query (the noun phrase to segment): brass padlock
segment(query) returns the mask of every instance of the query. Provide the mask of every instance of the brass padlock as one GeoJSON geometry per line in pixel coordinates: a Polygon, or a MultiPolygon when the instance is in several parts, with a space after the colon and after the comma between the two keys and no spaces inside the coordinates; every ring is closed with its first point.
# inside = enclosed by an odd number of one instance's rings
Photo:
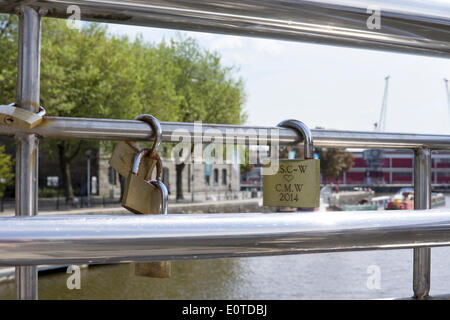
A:
{"type": "MultiPolygon", "coordinates": [[[[119,174],[126,178],[131,170],[134,160],[138,152],[142,151],[142,149],[135,145],[131,144],[127,141],[119,141],[116,145],[109,161],[110,166],[116,170],[119,174]]],[[[141,170],[139,171],[139,175],[143,175],[144,179],[148,179],[150,178],[156,164],[154,160],[149,157],[145,157],[141,164],[141,170]]]]}
{"type": "Polygon", "coordinates": [[[277,207],[308,208],[315,208],[320,206],[320,159],[314,159],[313,150],[313,141],[311,133],[308,127],[301,122],[296,120],[287,120],[280,123],[278,126],[294,129],[303,136],[305,145],[304,150],[305,160],[294,160],[280,159],[278,165],[277,171],[272,174],[267,174],[263,176],[263,205],[277,207]]]}
{"type": "Polygon", "coordinates": [[[134,213],[141,214],[149,214],[161,212],[161,206],[163,203],[161,200],[161,192],[157,190],[162,188],[156,185],[156,183],[161,180],[162,164],[161,160],[158,154],[154,153],[148,156],[149,149],[144,149],[137,154],[134,161],[133,167],[127,178],[122,201],[122,206],[134,213]],[[156,162],[157,173],[156,180],[147,180],[138,174],[142,160],[145,156],[149,157],[156,162]]]}
{"type": "Polygon", "coordinates": [[[0,124],[9,126],[21,129],[31,129],[35,127],[41,123],[46,111],[41,105],[38,113],[33,112],[28,110],[16,107],[14,103],[7,105],[0,105],[0,124]]]}
{"type": "MultiPolygon", "coordinates": [[[[167,214],[168,192],[165,186],[161,181],[162,163],[158,154],[152,154],[149,156],[156,160],[157,175],[155,180],[145,180],[137,174],[139,171],[139,165],[142,158],[146,156],[146,153],[152,151],[144,150],[137,154],[132,171],[128,177],[123,198],[122,205],[129,210],[135,213],[142,214],[159,214],[157,213],[167,214]]],[[[156,262],[135,263],[135,275],[140,276],[160,278],[167,278],[171,276],[171,261],[160,261],[156,262]]]]}
{"type": "MultiPolygon", "coordinates": [[[[130,141],[122,141],[117,143],[114,149],[109,162],[110,166],[116,170],[121,175],[126,178],[131,170],[136,156],[142,149],[134,143],[130,141]]],[[[162,132],[160,125],[157,119],[150,115],[144,114],[135,118],[135,120],[140,120],[148,123],[152,128],[154,135],[154,142],[150,153],[156,152],[160,144],[162,132]]],[[[148,157],[146,157],[141,164],[141,170],[139,171],[139,175],[143,175],[146,180],[150,179],[155,165],[155,162],[148,157]]]]}

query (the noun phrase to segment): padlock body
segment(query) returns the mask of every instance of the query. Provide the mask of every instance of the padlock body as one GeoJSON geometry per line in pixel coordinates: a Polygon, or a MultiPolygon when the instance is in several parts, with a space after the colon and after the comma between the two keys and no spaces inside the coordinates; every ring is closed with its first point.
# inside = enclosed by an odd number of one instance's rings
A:
{"type": "Polygon", "coordinates": [[[28,110],[12,106],[13,105],[0,105],[0,124],[12,127],[21,129],[25,129],[25,130],[34,128],[42,122],[42,116],[28,110]]]}
{"type": "MultiPolygon", "coordinates": [[[[127,177],[131,170],[134,162],[134,160],[138,151],[127,143],[123,141],[119,141],[116,145],[109,161],[110,166],[115,169],[118,173],[124,177],[127,177]]],[[[144,175],[145,179],[150,179],[152,173],[156,162],[148,157],[144,157],[141,162],[138,174],[140,176],[144,175]]]]}
{"type": "Polygon", "coordinates": [[[298,160],[286,160],[280,159],[277,173],[263,176],[263,206],[283,207],[304,208],[315,208],[320,206],[320,160],[316,159],[298,160]]]}
{"type": "Polygon", "coordinates": [[[122,206],[134,213],[139,214],[156,214],[161,213],[162,200],[161,197],[161,191],[156,187],[150,183],[145,180],[142,176],[137,175],[130,172],[127,179],[125,186],[124,193],[122,199],[122,206]]]}

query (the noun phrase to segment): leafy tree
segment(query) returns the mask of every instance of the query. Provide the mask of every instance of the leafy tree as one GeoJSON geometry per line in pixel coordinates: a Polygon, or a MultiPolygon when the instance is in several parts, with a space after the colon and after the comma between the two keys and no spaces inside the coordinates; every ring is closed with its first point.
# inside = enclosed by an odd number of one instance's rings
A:
{"type": "MultiPolygon", "coordinates": [[[[234,67],[222,67],[219,53],[214,53],[201,49],[196,41],[191,38],[178,38],[170,41],[170,45],[164,47],[172,53],[176,64],[179,69],[175,76],[176,90],[181,99],[177,112],[177,121],[188,122],[192,122],[201,120],[206,123],[217,123],[240,124],[246,121],[246,115],[242,107],[245,100],[245,96],[242,80],[233,78],[234,67]]],[[[177,201],[183,199],[183,194],[182,173],[185,167],[185,163],[176,164],[177,201]]]]}
{"type": "MultiPolygon", "coordinates": [[[[16,97],[16,93],[15,89],[16,85],[17,73],[16,69],[17,63],[17,17],[14,15],[0,15],[0,61],[1,65],[0,70],[0,96],[2,100],[1,103],[10,103],[15,101],[16,97]]],[[[14,175],[12,171],[13,163],[11,156],[5,153],[5,145],[0,145],[0,197],[4,197],[5,188],[13,183],[14,175]]]]}
{"type": "Polygon", "coordinates": [[[337,180],[341,174],[351,169],[354,164],[354,157],[352,153],[340,148],[316,148],[316,152],[318,152],[320,160],[321,169],[321,173],[325,184],[327,181],[327,179],[335,179],[338,186],[337,180]]]}
{"type": "MultiPolygon", "coordinates": [[[[140,37],[133,42],[126,37],[117,38],[108,34],[105,26],[90,24],[80,31],[68,29],[63,21],[53,20],[46,20],[43,27],[41,98],[43,104],[47,106],[50,115],[80,117],[121,118],[132,119],[138,114],[149,113],[161,120],[174,120],[179,99],[169,74],[174,73],[174,63],[164,50],[144,43],[140,37]]],[[[75,157],[86,149],[96,147],[99,143],[73,140],[48,141],[48,149],[58,153],[67,199],[73,199],[73,192],[70,177],[70,164],[75,157]]]]}
{"type": "MultiPolygon", "coordinates": [[[[140,36],[134,42],[125,37],[117,37],[109,35],[106,27],[93,23],[85,25],[81,30],[69,29],[63,20],[44,18],[42,24],[41,65],[41,105],[46,107],[48,115],[66,117],[119,118],[131,119],[142,113],[149,113],[163,121],[184,121],[191,122],[197,120],[219,123],[241,123],[246,119],[242,109],[244,98],[242,81],[232,78],[233,68],[221,67],[219,54],[202,51],[194,40],[180,38],[157,45],[145,43],[140,36]]],[[[0,93],[2,100],[14,101],[15,94],[17,62],[17,18],[13,16],[0,16],[0,93]]],[[[51,155],[58,157],[66,198],[69,202],[74,196],[72,187],[70,166],[74,159],[86,149],[98,147],[98,142],[89,142],[70,139],[66,140],[44,140],[42,146],[47,149],[51,155]]],[[[182,199],[181,178],[177,184],[177,189],[182,199]]],[[[182,168],[176,167],[181,176],[182,168]]]]}
{"type": "MultiPolygon", "coordinates": [[[[106,118],[129,118],[140,112],[142,105],[139,98],[138,85],[139,78],[134,75],[137,66],[135,59],[129,58],[132,53],[132,46],[126,38],[120,38],[108,37],[106,27],[96,24],[89,24],[80,31],[66,27],[65,21],[53,19],[43,19],[41,53],[41,104],[47,107],[48,115],[59,116],[106,118]]],[[[67,201],[71,201],[74,197],[72,186],[70,165],[79,154],[85,150],[98,147],[98,142],[67,139],[68,140],[45,140],[43,146],[59,158],[60,169],[67,201]]]]}
{"type": "Polygon", "coordinates": [[[17,68],[17,39],[18,35],[17,30],[17,16],[13,15],[0,15],[0,90],[1,104],[13,103],[16,99],[16,96],[17,68]]]}
{"type": "Polygon", "coordinates": [[[11,156],[5,153],[5,146],[1,144],[0,149],[0,197],[1,199],[4,195],[5,190],[7,186],[11,185],[13,181],[14,175],[12,172],[13,161],[11,158],[11,156]]]}

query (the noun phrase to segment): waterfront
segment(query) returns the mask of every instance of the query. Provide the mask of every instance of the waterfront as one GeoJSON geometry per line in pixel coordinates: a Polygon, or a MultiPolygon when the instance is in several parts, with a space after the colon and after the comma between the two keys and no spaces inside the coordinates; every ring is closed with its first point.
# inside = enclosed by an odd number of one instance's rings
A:
{"type": "MultiPolygon", "coordinates": [[[[129,264],[102,266],[92,266],[86,269],[81,269],[81,290],[70,290],[65,286],[69,274],[63,272],[43,275],[39,276],[39,299],[46,299],[361,299],[407,297],[412,296],[412,249],[404,250],[353,252],[231,259],[192,261],[173,261],[172,279],[148,279],[134,276],[134,266],[129,264]],[[368,271],[372,265],[380,268],[380,288],[368,289],[367,282],[370,276],[368,271]]],[[[450,247],[432,248],[431,294],[436,295],[450,292],[450,247]]],[[[15,295],[15,281],[0,282],[0,299],[13,299],[15,295]]],[[[450,197],[446,196],[446,204],[450,208],[450,197]]]]}

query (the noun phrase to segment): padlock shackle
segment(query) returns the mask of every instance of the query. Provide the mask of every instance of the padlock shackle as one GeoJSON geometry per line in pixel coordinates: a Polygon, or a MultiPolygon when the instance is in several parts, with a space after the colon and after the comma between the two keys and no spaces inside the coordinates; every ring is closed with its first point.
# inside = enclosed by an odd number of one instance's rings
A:
{"type": "Polygon", "coordinates": [[[149,155],[149,157],[157,162],[156,165],[157,172],[156,175],[156,180],[157,180],[161,181],[163,168],[162,161],[158,153],[153,153],[149,155]]]}
{"type": "MultiPolygon", "coordinates": [[[[154,142],[152,148],[149,150],[152,150],[152,154],[157,152],[159,147],[162,140],[162,128],[159,122],[156,118],[151,115],[147,114],[142,114],[133,119],[143,121],[147,123],[151,126],[153,133],[154,138],[154,142]]],[[[143,150],[143,149],[138,146],[135,142],[131,141],[124,141],[137,152],[139,152],[143,150]]]]}
{"type": "Polygon", "coordinates": [[[154,141],[153,145],[151,149],[150,149],[152,154],[157,152],[161,142],[162,138],[162,128],[159,122],[154,116],[147,114],[142,114],[138,116],[133,120],[138,120],[143,121],[149,124],[151,127],[153,131],[154,141]]]}
{"type": "Polygon", "coordinates": [[[139,167],[143,157],[147,156],[156,161],[156,170],[157,168],[156,180],[161,180],[162,172],[163,164],[162,166],[162,161],[160,157],[157,153],[151,153],[151,149],[141,149],[136,155],[134,160],[132,169],[132,173],[137,175],[139,171],[139,167]]]}
{"type": "Polygon", "coordinates": [[[46,112],[46,109],[42,106],[40,106],[37,115],[41,117],[45,116],[46,112]]]}
{"type": "Polygon", "coordinates": [[[149,150],[147,149],[142,149],[144,150],[140,150],[136,155],[133,163],[132,170],[131,172],[134,174],[138,174],[139,170],[139,167],[142,159],[146,154],[149,150]]]}
{"type": "Polygon", "coordinates": [[[290,120],[285,120],[281,122],[277,125],[278,127],[289,128],[293,129],[303,137],[304,147],[304,155],[305,159],[313,159],[314,157],[314,153],[313,139],[312,134],[309,128],[302,122],[298,120],[292,119],[288,119],[290,120]]]}
{"type": "MultiPolygon", "coordinates": [[[[41,117],[45,116],[46,112],[46,110],[42,105],[41,107],[40,105],[39,110],[36,114],[41,117]]],[[[16,107],[17,109],[17,105],[16,102],[12,102],[14,103],[10,103],[8,106],[16,107]]]]}
{"type": "Polygon", "coordinates": [[[160,180],[152,180],[149,182],[161,191],[161,203],[162,205],[161,212],[163,215],[167,215],[168,209],[168,191],[166,187],[162,181],[160,180]]]}

